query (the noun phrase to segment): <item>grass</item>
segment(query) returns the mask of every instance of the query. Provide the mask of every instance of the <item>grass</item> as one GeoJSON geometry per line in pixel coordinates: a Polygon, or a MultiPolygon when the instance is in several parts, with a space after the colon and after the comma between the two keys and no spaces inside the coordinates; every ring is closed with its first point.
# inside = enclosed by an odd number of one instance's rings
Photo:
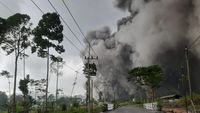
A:
{"type": "MultiPolygon", "coordinates": [[[[50,109],[48,113],[87,113],[86,108],[81,106],[79,107],[71,107],[70,109],[63,111],[60,109],[55,110],[55,111],[51,109],[51,111],[50,109]]],[[[100,113],[101,111],[101,107],[99,106],[94,106],[93,113],[100,113]]],[[[38,112],[36,109],[34,110],[29,111],[29,113],[38,113],[38,112]]],[[[7,111],[3,112],[0,112],[1,113],[7,113],[7,111]]],[[[16,113],[20,113],[20,109],[19,111],[16,113]]],[[[42,113],[45,111],[41,112],[42,113]]]]}
{"type": "MultiPolygon", "coordinates": [[[[86,108],[84,107],[73,107],[65,111],[63,111],[60,109],[54,110],[56,111],[51,110],[47,113],[87,113],[86,108]]],[[[97,106],[95,106],[93,112],[94,113],[100,113],[101,109],[101,107],[97,106]]],[[[36,111],[30,111],[30,113],[39,113],[36,111]]]]}
{"type": "MultiPolygon", "coordinates": [[[[54,110],[56,111],[51,110],[47,113],[87,113],[86,108],[84,107],[73,107],[65,111],[63,111],[60,109],[54,110]]],[[[94,106],[94,108],[93,113],[100,113],[101,111],[101,107],[99,106],[94,106]]],[[[29,113],[39,113],[35,110],[31,110],[33,111],[29,111],[29,113]]],[[[6,111],[4,112],[0,112],[1,113],[8,113],[6,111]]]]}
{"type": "Polygon", "coordinates": [[[131,101],[128,101],[124,102],[118,103],[119,106],[127,106],[132,105],[138,107],[143,107],[143,103],[141,102],[135,102],[131,101]]]}
{"type": "MultiPolygon", "coordinates": [[[[194,105],[198,107],[199,109],[200,103],[200,94],[196,93],[193,93],[193,99],[194,105]]],[[[176,103],[178,105],[184,106],[185,104],[185,97],[183,97],[179,99],[176,103]]],[[[189,98],[189,96],[185,96],[187,97],[188,100],[189,98]]],[[[189,99],[187,102],[190,103],[189,99]]]]}

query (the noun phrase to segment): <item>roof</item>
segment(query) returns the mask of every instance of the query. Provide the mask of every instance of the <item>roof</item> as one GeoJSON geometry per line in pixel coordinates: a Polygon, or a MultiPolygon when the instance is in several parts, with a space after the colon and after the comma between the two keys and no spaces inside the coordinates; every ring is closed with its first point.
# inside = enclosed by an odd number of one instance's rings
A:
{"type": "Polygon", "coordinates": [[[171,95],[170,95],[159,97],[162,99],[167,99],[176,98],[174,99],[179,98],[182,96],[175,94],[171,95]]]}

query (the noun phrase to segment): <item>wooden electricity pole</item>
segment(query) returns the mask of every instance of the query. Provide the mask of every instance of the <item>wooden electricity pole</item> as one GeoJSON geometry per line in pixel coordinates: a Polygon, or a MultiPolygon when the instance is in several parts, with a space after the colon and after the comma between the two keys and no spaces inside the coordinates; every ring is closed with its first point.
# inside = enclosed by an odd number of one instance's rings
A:
{"type": "Polygon", "coordinates": [[[95,76],[96,74],[96,70],[92,67],[91,66],[91,65],[95,66],[93,65],[97,66],[94,64],[94,65],[89,63],[91,62],[89,61],[93,60],[97,60],[98,58],[99,57],[94,58],[94,57],[90,55],[90,47],[91,49],[90,45],[91,46],[89,42],[89,49],[88,56],[84,58],[87,60],[87,64],[86,62],[85,67],[84,73],[88,75],[86,76],[87,78],[87,87],[86,85],[87,89],[86,87],[87,91],[87,95],[86,93],[87,97],[86,95],[87,99],[86,97],[87,102],[86,100],[87,104],[87,109],[88,113],[91,113],[91,76],[95,76]]]}
{"type": "Polygon", "coordinates": [[[187,77],[189,90],[190,99],[192,99],[192,91],[190,77],[190,73],[189,64],[188,53],[189,51],[187,47],[185,47],[185,56],[186,60],[187,72],[187,77]]]}
{"type": "Polygon", "coordinates": [[[182,66],[181,68],[181,79],[183,90],[185,102],[186,113],[188,113],[188,108],[187,97],[186,84],[185,86],[186,76],[184,75],[184,71],[182,66]]]}

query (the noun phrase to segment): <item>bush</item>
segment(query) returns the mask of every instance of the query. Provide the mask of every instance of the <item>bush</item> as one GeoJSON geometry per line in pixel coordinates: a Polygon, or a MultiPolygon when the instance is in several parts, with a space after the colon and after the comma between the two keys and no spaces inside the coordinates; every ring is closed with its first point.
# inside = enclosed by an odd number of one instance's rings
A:
{"type": "MultiPolygon", "coordinates": [[[[193,101],[195,105],[200,105],[200,94],[196,93],[193,93],[193,101]]],[[[178,105],[184,106],[185,104],[185,97],[181,97],[176,103],[178,105]]],[[[188,98],[187,102],[190,103],[190,102],[189,98],[191,97],[187,96],[187,100],[188,98]]]]}
{"type": "Polygon", "coordinates": [[[66,111],[67,109],[67,108],[66,104],[63,104],[62,107],[62,111],[66,111]]]}
{"type": "Polygon", "coordinates": [[[23,110],[22,109],[21,105],[17,102],[16,107],[16,112],[19,113],[23,110]]]}
{"type": "Polygon", "coordinates": [[[76,108],[74,107],[67,112],[68,113],[87,113],[85,109],[81,108],[76,108]]]}

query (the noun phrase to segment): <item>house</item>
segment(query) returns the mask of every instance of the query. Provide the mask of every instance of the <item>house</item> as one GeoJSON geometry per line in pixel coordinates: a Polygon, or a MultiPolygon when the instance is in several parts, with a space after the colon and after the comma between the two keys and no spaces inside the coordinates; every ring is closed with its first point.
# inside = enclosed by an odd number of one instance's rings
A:
{"type": "Polygon", "coordinates": [[[161,99],[166,102],[174,102],[178,100],[176,99],[178,99],[182,96],[175,94],[171,94],[173,95],[169,95],[160,97],[160,99],[161,99]]]}

